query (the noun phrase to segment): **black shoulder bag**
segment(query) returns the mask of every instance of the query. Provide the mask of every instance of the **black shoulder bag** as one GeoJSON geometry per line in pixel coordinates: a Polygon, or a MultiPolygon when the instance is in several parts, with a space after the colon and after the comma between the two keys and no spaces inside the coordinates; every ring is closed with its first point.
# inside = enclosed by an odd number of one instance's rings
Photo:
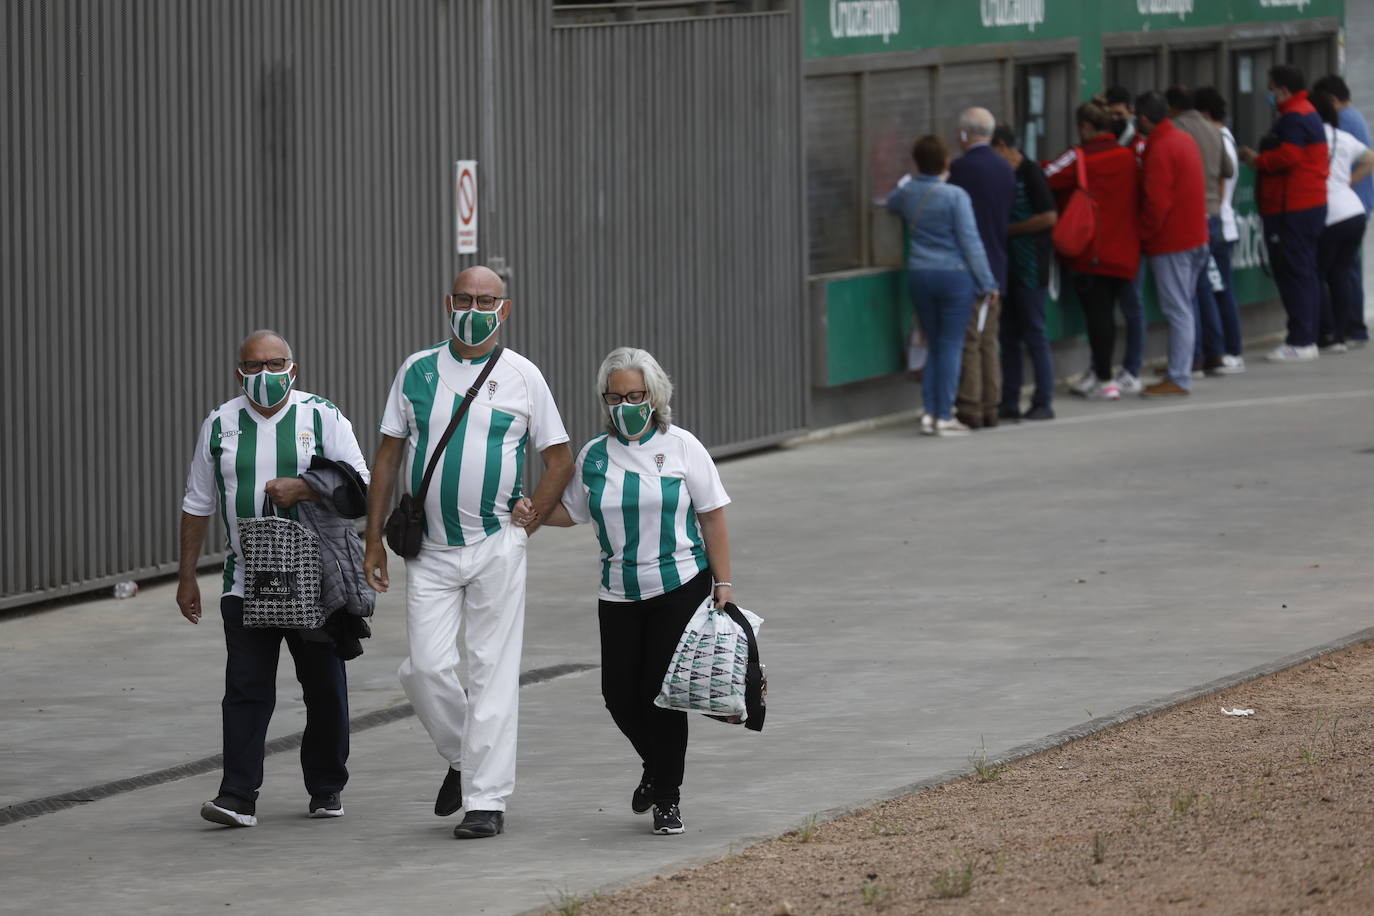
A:
{"type": "Polygon", "coordinates": [[[411,494],[403,494],[399,504],[389,517],[385,525],[386,541],[394,553],[404,558],[413,558],[420,553],[424,532],[424,505],[426,494],[439,459],[474,399],[499,359],[504,348],[504,344],[497,344],[473,385],[466,393],[463,401],[453,416],[430,458],[418,492],[411,494]]]}

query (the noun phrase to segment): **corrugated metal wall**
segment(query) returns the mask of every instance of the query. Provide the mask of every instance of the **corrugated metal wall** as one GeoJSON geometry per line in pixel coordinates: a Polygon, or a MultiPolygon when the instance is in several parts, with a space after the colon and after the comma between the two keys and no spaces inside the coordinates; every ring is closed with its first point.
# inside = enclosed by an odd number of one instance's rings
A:
{"type": "Polygon", "coordinates": [[[777,15],[555,30],[546,2],[481,0],[251,0],[230,4],[20,1],[3,5],[0,269],[4,306],[0,321],[0,608],[172,567],[181,488],[196,429],[209,408],[232,395],[235,346],[255,326],[276,326],[291,340],[301,367],[300,387],[331,397],[352,419],[368,452],[389,380],[404,355],[443,336],[441,297],[455,269],[500,255],[510,263],[517,308],[506,340],[544,367],[575,439],[595,431],[591,377],[603,352],[620,343],[650,348],[676,377],[678,418],[716,449],[776,438],[802,425],[806,394],[803,341],[798,38],[792,16],[777,15]],[[481,253],[461,259],[453,253],[453,161],[479,158],[481,253]]]}

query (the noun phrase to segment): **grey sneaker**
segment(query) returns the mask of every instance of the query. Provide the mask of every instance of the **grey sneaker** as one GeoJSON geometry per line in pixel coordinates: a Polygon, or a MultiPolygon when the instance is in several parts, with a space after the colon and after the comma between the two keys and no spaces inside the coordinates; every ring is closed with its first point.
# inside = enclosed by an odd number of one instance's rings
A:
{"type": "Polygon", "coordinates": [[[201,817],[210,822],[230,827],[251,827],[256,825],[255,802],[227,794],[221,794],[213,800],[205,802],[200,809],[201,817]]]}
{"type": "Polygon", "coordinates": [[[652,832],[657,835],[669,835],[682,834],[685,829],[678,805],[672,804],[666,807],[655,804],[653,808],[653,827],[652,832]]]}

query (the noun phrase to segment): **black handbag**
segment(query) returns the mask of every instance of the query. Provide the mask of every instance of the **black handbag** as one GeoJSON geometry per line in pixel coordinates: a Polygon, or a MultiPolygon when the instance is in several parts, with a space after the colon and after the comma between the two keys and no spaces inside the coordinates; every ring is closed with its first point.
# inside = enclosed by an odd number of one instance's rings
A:
{"type": "Polygon", "coordinates": [[[425,497],[440,457],[479,391],[499,359],[504,348],[504,344],[497,344],[473,385],[468,391],[444,432],[428,462],[419,490],[413,494],[403,494],[399,504],[386,521],[384,531],[386,540],[392,551],[402,558],[413,558],[420,553],[424,534],[424,507],[425,497]]]}

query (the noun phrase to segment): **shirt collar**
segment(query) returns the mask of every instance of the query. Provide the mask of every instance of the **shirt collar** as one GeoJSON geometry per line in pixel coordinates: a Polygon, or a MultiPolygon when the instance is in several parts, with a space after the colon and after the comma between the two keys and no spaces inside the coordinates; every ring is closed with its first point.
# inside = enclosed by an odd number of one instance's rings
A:
{"type": "Polygon", "coordinates": [[[622,436],[618,431],[614,433],[616,440],[625,446],[630,447],[646,444],[654,436],[657,431],[657,425],[651,422],[650,427],[643,436],[636,440],[629,440],[622,436]]]}
{"type": "Polygon", "coordinates": [[[470,359],[463,358],[458,354],[454,340],[451,337],[446,348],[451,357],[457,362],[461,364],[480,365],[486,362],[494,351],[494,348],[481,356],[470,359]]]}

